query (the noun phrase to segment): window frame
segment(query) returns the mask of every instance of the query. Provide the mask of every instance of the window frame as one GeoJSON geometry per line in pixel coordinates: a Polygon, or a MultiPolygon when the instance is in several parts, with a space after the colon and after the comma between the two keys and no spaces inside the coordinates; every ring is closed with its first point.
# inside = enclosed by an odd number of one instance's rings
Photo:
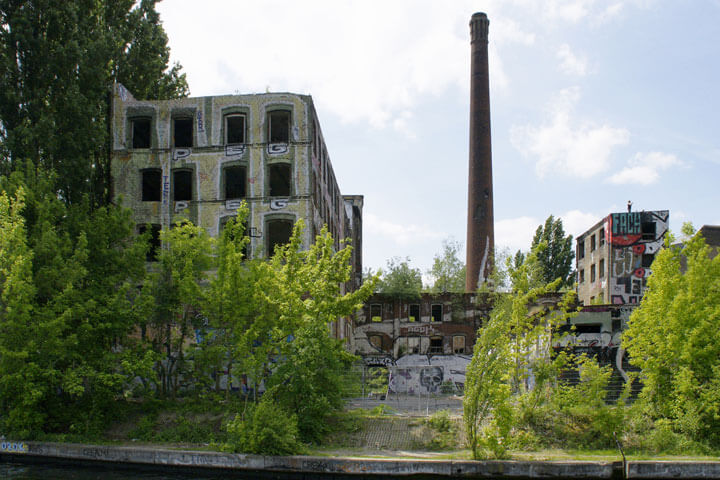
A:
{"type": "Polygon", "coordinates": [[[225,114],[223,119],[224,123],[223,125],[224,129],[223,137],[224,145],[245,145],[247,142],[247,115],[244,113],[236,112],[225,114]],[[229,125],[229,120],[241,118],[243,123],[242,128],[242,142],[230,142],[228,138],[230,130],[229,125]]]}
{"type": "Polygon", "coordinates": [[[290,143],[292,128],[292,109],[288,108],[278,107],[267,111],[266,114],[267,123],[266,136],[268,145],[287,145],[290,143]],[[287,120],[286,129],[286,135],[284,139],[275,139],[274,135],[276,132],[276,128],[274,128],[274,117],[278,117],[283,114],[287,120]]]}
{"type": "Polygon", "coordinates": [[[172,194],[172,199],[174,202],[185,201],[193,201],[194,195],[193,181],[194,179],[194,171],[190,168],[175,168],[171,170],[172,182],[171,186],[172,194]],[[177,180],[176,176],[185,174],[189,175],[189,198],[178,198],[177,180]]]}
{"type": "Polygon", "coordinates": [[[161,168],[153,167],[151,168],[145,168],[140,170],[141,177],[140,181],[141,193],[141,202],[162,202],[163,182],[163,173],[161,168]],[[154,195],[146,195],[146,185],[149,185],[149,178],[146,182],[146,175],[150,174],[152,173],[158,175],[157,196],[156,200],[154,195]],[[152,198],[145,198],[147,197],[154,197],[152,198]]]}
{"type": "Polygon", "coordinates": [[[176,115],[172,117],[172,148],[178,149],[181,148],[193,148],[195,141],[194,137],[195,133],[194,116],[190,115],[176,115]],[[185,121],[189,122],[190,131],[189,134],[189,145],[179,145],[178,142],[177,131],[178,133],[178,122],[185,122],[185,121]]]}
{"type": "Polygon", "coordinates": [[[130,145],[133,150],[139,150],[148,149],[152,148],[152,116],[147,116],[138,115],[130,118],[130,145]],[[147,122],[147,146],[135,146],[136,136],[136,125],[140,122],[147,122]]]}
{"type": "Polygon", "coordinates": [[[248,178],[247,173],[248,169],[246,165],[238,164],[226,164],[222,166],[222,198],[225,200],[231,200],[247,198],[248,190],[248,178]],[[232,169],[242,169],[244,176],[244,180],[243,184],[242,189],[244,193],[243,196],[237,197],[228,195],[228,170],[232,169]]]}

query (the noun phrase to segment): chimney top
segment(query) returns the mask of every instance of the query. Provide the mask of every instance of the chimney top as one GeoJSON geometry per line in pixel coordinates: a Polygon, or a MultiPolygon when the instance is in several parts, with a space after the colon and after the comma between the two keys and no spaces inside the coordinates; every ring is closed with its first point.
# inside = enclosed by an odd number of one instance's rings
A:
{"type": "Polygon", "coordinates": [[[488,31],[489,21],[486,14],[483,12],[477,12],[472,15],[470,23],[471,35],[471,43],[478,41],[484,41],[486,44],[488,41],[488,31]]]}

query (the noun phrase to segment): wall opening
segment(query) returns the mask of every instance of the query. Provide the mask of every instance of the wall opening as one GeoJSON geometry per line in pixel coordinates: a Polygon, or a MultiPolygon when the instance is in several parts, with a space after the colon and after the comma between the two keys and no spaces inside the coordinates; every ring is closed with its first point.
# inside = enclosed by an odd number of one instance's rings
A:
{"type": "Polygon", "coordinates": [[[292,234],[293,222],[289,220],[273,220],[268,221],[266,230],[267,236],[267,250],[268,256],[273,255],[277,246],[282,246],[288,243],[292,234]]]}
{"type": "Polygon", "coordinates": [[[186,117],[181,117],[173,119],[173,127],[174,147],[179,148],[189,148],[193,146],[193,119],[186,117]]]}
{"type": "Polygon", "coordinates": [[[246,168],[242,166],[228,166],[223,169],[224,175],[224,199],[231,199],[244,198],[246,195],[246,168]]]}
{"type": "Polygon", "coordinates": [[[291,176],[291,164],[283,163],[270,164],[268,168],[269,178],[269,196],[290,196],[291,176]]]}
{"type": "Polygon", "coordinates": [[[151,147],[151,118],[135,118],[131,120],[132,126],[132,149],[146,149],[151,147]]]}
{"type": "Polygon", "coordinates": [[[161,225],[155,224],[144,224],[138,226],[138,231],[140,235],[142,235],[149,231],[150,233],[149,241],[150,247],[146,254],[146,261],[151,262],[157,261],[157,259],[161,244],[160,237],[161,225]]]}
{"type": "Polygon", "coordinates": [[[642,222],[642,240],[656,240],[656,224],[653,220],[648,222],[642,222]]]}
{"type": "Polygon", "coordinates": [[[433,304],[431,307],[431,321],[434,322],[441,322],[442,320],[442,305],[440,304],[433,304]]]}
{"type": "Polygon", "coordinates": [[[225,116],[225,144],[231,145],[234,144],[245,144],[245,116],[240,114],[234,114],[225,116]]]}
{"type": "Polygon", "coordinates": [[[418,304],[410,304],[409,307],[409,321],[412,322],[420,321],[420,305],[418,304]]]}
{"type": "Polygon", "coordinates": [[[431,337],[430,339],[429,352],[431,354],[439,354],[443,353],[443,338],[441,337],[431,337]]]}
{"type": "Polygon", "coordinates": [[[290,115],[289,111],[280,110],[278,111],[272,111],[268,113],[268,139],[269,143],[289,143],[290,115]]]}
{"type": "Polygon", "coordinates": [[[466,346],[466,339],[464,335],[454,335],[453,338],[453,354],[464,354],[466,346]]]}
{"type": "Polygon", "coordinates": [[[141,172],[142,178],[142,190],[141,197],[142,201],[161,201],[162,181],[162,171],[159,169],[146,169],[141,172]]]}
{"type": "Polygon", "coordinates": [[[408,337],[407,341],[408,345],[408,353],[411,354],[419,354],[420,352],[420,337],[408,337]]]}
{"type": "Polygon", "coordinates": [[[192,201],[192,170],[173,170],[173,201],[192,201]]]}
{"type": "Polygon", "coordinates": [[[371,304],[370,307],[370,315],[371,321],[376,322],[381,322],[382,320],[382,309],[380,304],[371,304]]]}

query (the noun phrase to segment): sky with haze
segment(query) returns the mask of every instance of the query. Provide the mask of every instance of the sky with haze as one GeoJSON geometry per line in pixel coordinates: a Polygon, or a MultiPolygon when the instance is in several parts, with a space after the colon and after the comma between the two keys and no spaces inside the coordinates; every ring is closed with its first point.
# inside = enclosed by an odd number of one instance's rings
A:
{"type": "Polygon", "coordinates": [[[158,4],[173,56],[186,72],[192,96],[278,92],[312,94],[341,193],[364,195],[363,265],[376,271],[392,256],[410,257],[412,265],[427,272],[446,237],[465,243],[466,230],[470,59],[469,17],[483,10],[489,17],[489,52],[496,247],[528,250],[535,228],[551,214],[562,218],[566,231],[576,237],[609,213],[625,211],[629,199],[637,210],[670,210],[670,228],[678,234],[683,223],[720,225],[720,0],[515,0],[481,1],[459,0],[208,0],[166,0],[158,4]]]}

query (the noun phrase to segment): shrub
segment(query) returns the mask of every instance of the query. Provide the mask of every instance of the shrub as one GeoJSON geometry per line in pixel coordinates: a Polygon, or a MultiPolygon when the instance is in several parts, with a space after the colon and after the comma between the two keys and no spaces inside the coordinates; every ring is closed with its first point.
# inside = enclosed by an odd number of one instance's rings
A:
{"type": "Polygon", "coordinates": [[[264,396],[259,403],[246,414],[244,419],[239,414],[226,425],[228,436],[227,449],[236,452],[270,455],[289,455],[301,453],[303,449],[299,439],[297,416],[289,414],[282,408],[272,402],[269,398],[264,396]]]}

